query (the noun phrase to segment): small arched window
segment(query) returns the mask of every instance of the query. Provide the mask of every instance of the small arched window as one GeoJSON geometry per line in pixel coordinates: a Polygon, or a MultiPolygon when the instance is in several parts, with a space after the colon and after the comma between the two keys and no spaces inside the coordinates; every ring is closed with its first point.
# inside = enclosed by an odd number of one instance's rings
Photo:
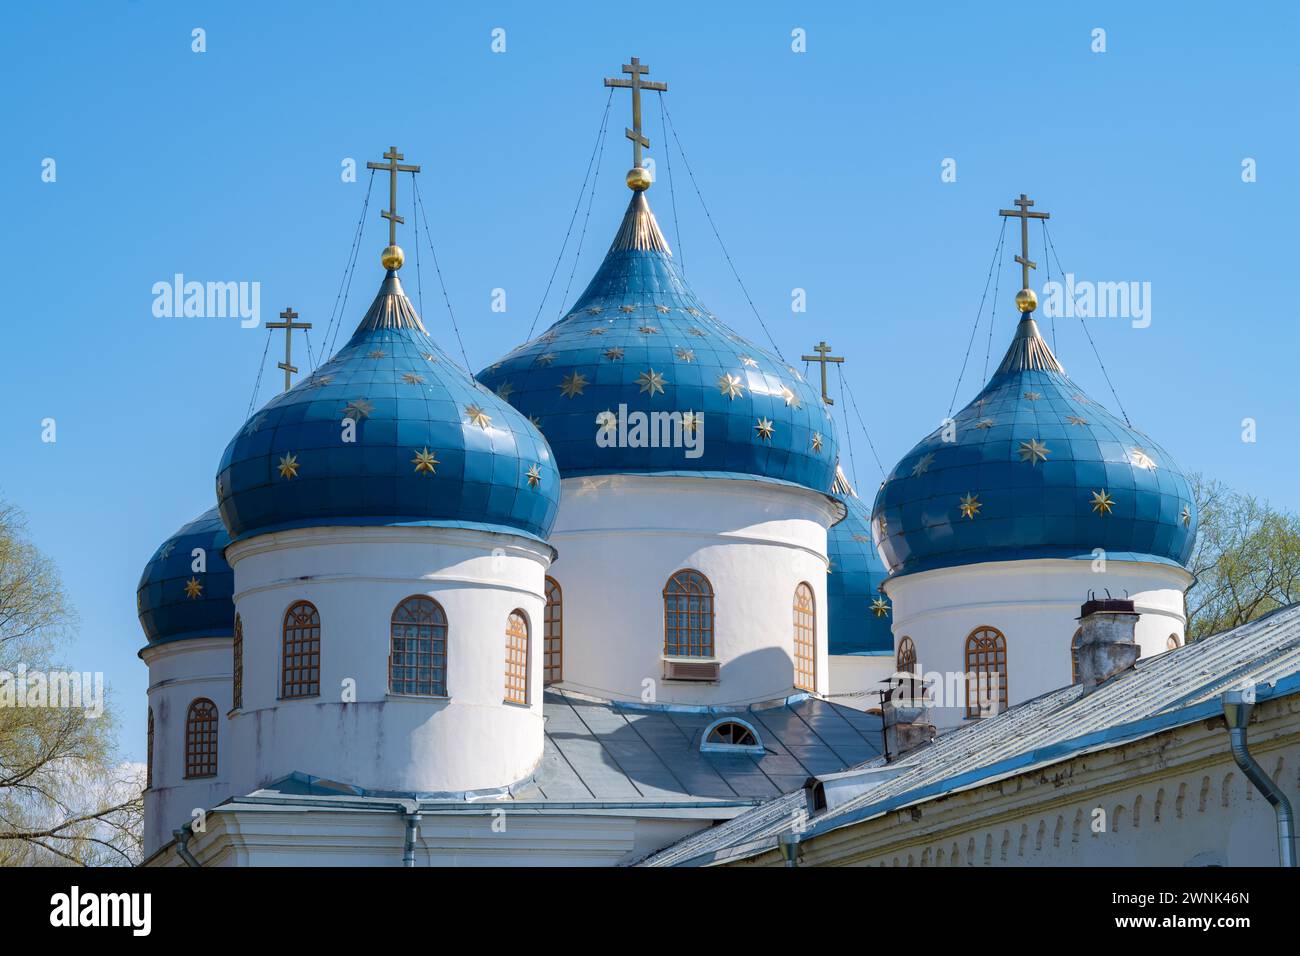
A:
{"type": "Polygon", "coordinates": [[[1182,646],[1177,634],[1170,634],[1167,640],[1167,650],[1174,650],[1182,646]]]}
{"type": "Polygon", "coordinates": [[[316,608],[309,602],[304,601],[293,604],[286,613],[283,625],[281,698],[286,699],[320,696],[320,617],[316,608]]]}
{"type": "Polygon", "coordinates": [[[756,729],[748,722],[735,718],[725,718],[716,721],[705,729],[701,739],[701,752],[733,751],[759,752],[763,749],[761,739],[756,729]]]}
{"type": "Polygon", "coordinates": [[[1006,709],[1008,700],[1007,681],[1007,653],[1005,636],[993,627],[980,627],[971,632],[966,641],[967,702],[966,717],[979,717],[1001,712],[1006,709]]]}
{"type": "Polygon", "coordinates": [[[713,592],[710,582],[702,573],[691,569],[684,569],[675,573],[668,581],[663,591],[665,620],[665,656],[710,658],[714,656],[714,629],[713,592]]]}
{"type": "Polygon", "coordinates": [[[147,723],[147,743],[146,766],[146,789],[152,789],[152,781],[154,757],[154,713],[151,706],[148,710],[147,723]]]}
{"type": "Polygon", "coordinates": [[[242,620],[240,616],[236,614],[232,644],[232,708],[237,709],[242,708],[242,681],[243,673],[242,620]]]}
{"type": "MultiPolygon", "coordinates": [[[[908,636],[904,636],[899,643],[896,659],[896,669],[899,674],[916,674],[918,669],[917,652],[913,640],[908,636]]],[[[906,687],[905,698],[911,700],[916,698],[918,689],[918,682],[914,680],[908,680],[900,685],[900,692],[906,687]]]]}
{"type": "Polygon", "coordinates": [[[426,596],[418,595],[406,599],[393,610],[390,629],[389,692],[396,695],[447,696],[447,619],[441,604],[426,596]]]}
{"type": "Polygon", "coordinates": [[[544,637],[544,682],[548,684],[563,681],[563,599],[562,590],[557,581],[550,577],[545,577],[544,637]]]}
{"type": "Polygon", "coordinates": [[[811,587],[802,581],[795,589],[793,608],[794,630],[794,685],[796,689],[815,692],[816,688],[815,648],[816,629],[815,599],[811,587]]]}
{"type": "Polygon", "coordinates": [[[1081,678],[1079,670],[1079,657],[1082,644],[1083,629],[1078,627],[1072,637],[1070,645],[1071,663],[1071,684],[1078,683],[1081,678]]]}
{"type": "Polygon", "coordinates": [[[504,698],[506,702],[527,705],[529,701],[528,683],[529,669],[529,632],[528,623],[522,611],[517,609],[509,614],[506,631],[505,677],[505,693],[504,698]]]}
{"type": "Polygon", "coordinates": [[[200,698],[192,701],[187,713],[185,729],[185,779],[216,777],[218,766],[218,715],[216,706],[210,699],[200,698]]]}

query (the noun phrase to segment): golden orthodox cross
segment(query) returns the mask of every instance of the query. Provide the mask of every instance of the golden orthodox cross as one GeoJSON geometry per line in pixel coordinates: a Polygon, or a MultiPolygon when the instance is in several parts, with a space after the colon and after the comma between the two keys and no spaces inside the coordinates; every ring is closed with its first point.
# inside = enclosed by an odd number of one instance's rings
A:
{"type": "Polygon", "coordinates": [[[828,395],[827,378],[827,367],[829,363],[841,364],[846,360],[842,357],[830,356],[831,348],[824,340],[812,349],[819,355],[813,356],[805,355],[801,357],[804,362],[819,362],[821,369],[821,383],[822,397],[825,404],[834,405],[833,399],[828,395]]]}
{"type": "Polygon", "coordinates": [[[1020,209],[1016,210],[1000,210],[999,214],[1003,216],[1018,217],[1021,222],[1022,253],[1014,259],[1022,266],[1022,288],[1029,289],[1029,270],[1038,266],[1028,258],[1029,251],[1028,244],[1028,223],[1031,218],[1044,220],[1050,218],[1050,214],[1043,212],[1030,212],[1029,210],[1035,203],[1022,193],[1014,203],[1020,209]]]}
{"type": "Polygon", "coordinates": [[[631,64],[624,64],[621,69],[623,73],[630,74],[631,79],[615,78],[604,78],[604,86],[609,87],[628,88],[632,90],[633,126],[625,130],[626,137],[633,142],[634,168],[640,168],[642,164],[642,148],[649,148],[649,140],[642,134],[641,123],[641,90],[665,92],[669,89],[666,83],[644,81],[640,78],[650,70],[648,65],[641,64],[638,57],[631,57],[631,64]]]}
{"type": "Polygon", "coordinates": [[[367,162],[367,168],[374,170],[384,170],[390,172],[390,209],[381,212],[381,217],[389,220],[389,246],[395,246],[396,225],[400,223],[404,224],[404,219],[396,213],[397,183],[398,172],[407,172],[418,173],[422,168],[418,165],[402,165],[398,162],[404,158],[404,154],[398,152],[395,146],[391,146],[390,150],[381,155],[390,162],[384,163],[367,162]]]}
{"type": "Polygon", "coordinates": [[[312,323],[298,323],[293,321],[300,316],[290,306],[279,314],[283,322],[266,322],[266,329],[284,329],[286,334],[285,345],[285,360],[276,366],[285,371],[285,392],[291,388],[291,375],[299,371],[297,367],[292,364],[291,359],[292,331],[296,329],[306,330],[312,328],[312,323]]]}

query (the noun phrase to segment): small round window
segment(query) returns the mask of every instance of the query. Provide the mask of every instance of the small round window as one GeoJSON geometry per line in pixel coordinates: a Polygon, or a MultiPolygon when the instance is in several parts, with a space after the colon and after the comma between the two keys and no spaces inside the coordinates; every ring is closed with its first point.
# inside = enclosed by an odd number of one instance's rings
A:
{"type": "Polygon", "coordinates": [[[724,719],[715,722],[706,729],[702,737],[701,750],[705,752],[723,752],[727,751],[748,752],[762,752],[763,748],[760,737],[753,726],[744,721],[736,719],[724,719]]]}

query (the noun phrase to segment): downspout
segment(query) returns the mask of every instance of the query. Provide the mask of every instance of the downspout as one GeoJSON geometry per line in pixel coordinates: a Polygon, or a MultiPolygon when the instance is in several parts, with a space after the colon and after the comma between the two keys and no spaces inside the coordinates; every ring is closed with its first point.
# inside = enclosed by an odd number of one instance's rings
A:
{"type": "Polygon", "coordinates": [[[179,829],[172,831],[177,842],[176,849],[177,853],[187,866],[197,868],[203,866],[188,848],[188,843],[192,836],[190,824],[186,823],[179,829]]]}
{"type": "Polygon", "coordinates": [[[1277,818],[1280,867],[1297,867],[1295,825],[1292,807],[1288,798],[1257,762],[1248,750],[1247,729],[1255,698],[1254,686],[1245,689],[1225,692],[1222,697],[1225,719],[1230,739],[1231,751],[1235,762],[1247,778],[1273,807],[1277,818]]]}
{"type": "Polygon", "coordinates": [[[798,854],[799,834],[792,832],[785,832],[780,835],[779,840],[780,847],[786,869],[799,867],[798,854]]]}
{"type": "Polygon", "coordinates": [[[408,811],[402,807],[403,814],[406,823],[404,847],[402,861],[402,867],[415,867],[415,846],[418,835],[418,827],[421,817],[419,811],[408,811]]]}

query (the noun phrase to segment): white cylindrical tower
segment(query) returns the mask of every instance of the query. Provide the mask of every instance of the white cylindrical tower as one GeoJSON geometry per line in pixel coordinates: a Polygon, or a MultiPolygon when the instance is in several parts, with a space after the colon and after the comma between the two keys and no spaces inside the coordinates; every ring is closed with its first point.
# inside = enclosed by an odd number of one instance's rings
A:
{"type": "Polygon", "coordinates": [[[228,538],[215,508],[185,526],[163,543],[144,569],[137,592],[137,610],[149,644],[138,653],[149,669],[148,705],[147,784],[144,794],[144,852],[147,856],[172,839],[173,832],[229,796],[230,745],[227,715],[231,707],[232,641],[235,614],[232,599],[232,572],[221,555],[228,538]]]}
{"type": "Polygon", "coordinates": [[[333,359],[257,413],[228,445],[217,478],[221,514],[234,540],[226,552],[235,576],[235,601],[241,627],[241,663],[234,676],[240,691],[230,718],[234,755],[232,787],[243,794],[296,774],[370,791],[452,795],[510,787],[531,777],[542,755],[541,666],[545,573],[555,553],[545,541],[557,509],[560,482],[547,443],[523,416],[477,383],[432,343],[395,275],[401,256],[386,251],[387,277],[355,334],[333,359]]]}

